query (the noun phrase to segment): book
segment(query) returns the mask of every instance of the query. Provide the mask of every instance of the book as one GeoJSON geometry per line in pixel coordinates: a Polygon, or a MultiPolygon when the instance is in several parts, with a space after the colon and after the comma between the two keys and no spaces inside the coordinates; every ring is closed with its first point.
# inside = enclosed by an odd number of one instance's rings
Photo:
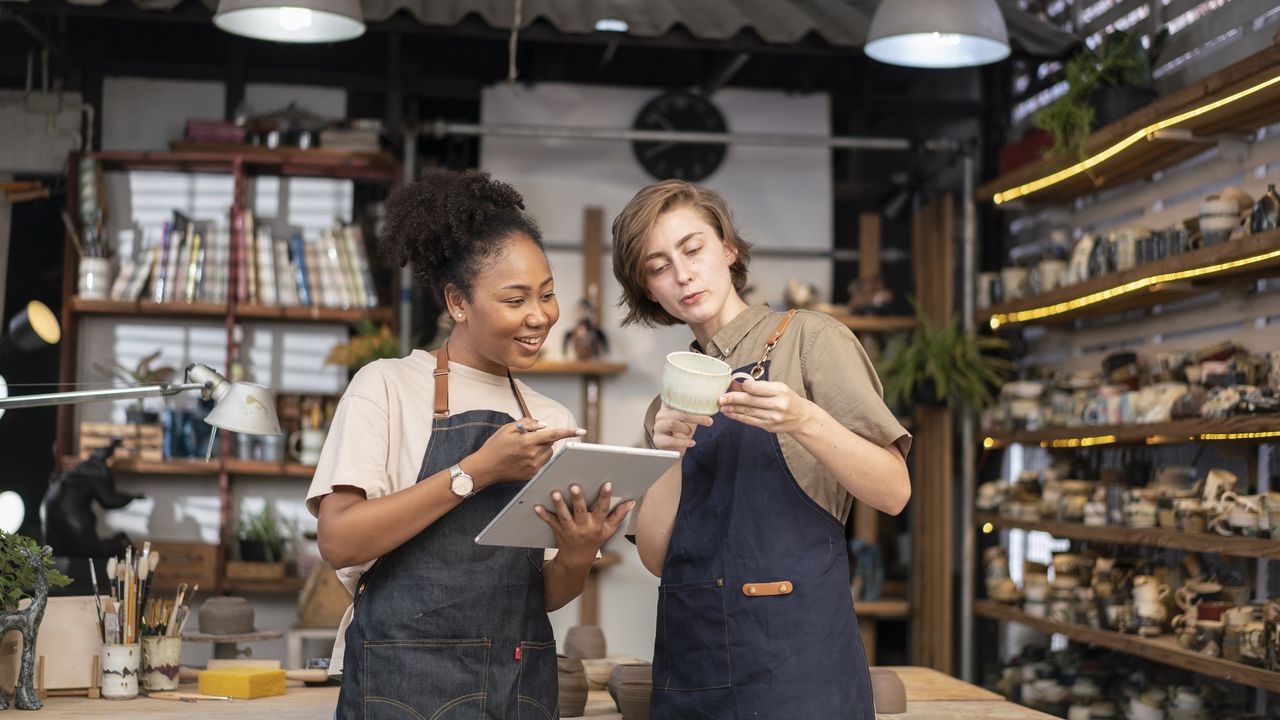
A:
{"type": "Polygon", "coordinates": [[[274,269],[274,245],[271,229],[267,227],[259,227],[255,244],[255,259],[257,286],[257,299],[262,305],[275,306],[279,304],[274,269]]]}
{"type": "Polygon", "coordinates": [[[279,302],[280,306],[295,306],[299,304],[298,289],[296,281],[297,271],[290,261],[289,246],[287,241],[281,238],[273,241],[276,280],[279,302]]]}
{"type": "Polygon", "coordinates": [[[295,271],[298,299],[300,305],[312,305],[313,301],[306,262],[304,241],[300,232],[295,232],[289,242],[290,260],[295,271]]]}
{"type": "Polygon", "coordinates": [[[153,269],[153,277],[151,299],[155,303],[163,302],[165,287],[165,274],[167,270],[171,236],[173,232],[173,222],[165,221],[162,227],[161,248],[156,257],[156,263],[153,269]]]}

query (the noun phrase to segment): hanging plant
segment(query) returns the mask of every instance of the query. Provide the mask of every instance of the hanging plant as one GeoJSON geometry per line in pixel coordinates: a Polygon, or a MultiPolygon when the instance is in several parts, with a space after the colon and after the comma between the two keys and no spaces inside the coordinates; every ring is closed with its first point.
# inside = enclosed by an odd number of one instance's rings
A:
{"type": "Polygon", "coordinates": [[[952,403],[974,410],[980,410],[994,403],[998,386],[1012,374],[1012,362],[994,353],[1007,348],[1007,342],[995,336],[983,336],[963,332],[957,319],[944,326],[932,324],[927,317],[917,311],[918,325],[906,342],[886,349],[886,359],[879,370],[886,401],[909,406],[913,404],[941,405],[952,403]]]}

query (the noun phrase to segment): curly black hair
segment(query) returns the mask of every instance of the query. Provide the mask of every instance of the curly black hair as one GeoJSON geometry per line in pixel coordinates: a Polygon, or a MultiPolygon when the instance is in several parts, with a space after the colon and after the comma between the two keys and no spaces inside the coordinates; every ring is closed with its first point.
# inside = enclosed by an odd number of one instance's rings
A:
{"type": "Polygon", "coordinates": [[[382,230],[378,240],[378,250],[384,258],[402,267],[412,262],[415,277],[440,297],[447,286],[454,285],[469,302],[472,298],[472,281],[488,262],[503,250],[506,241],[516,234],[523,234],[543,248],[540,230],[527,213],[521,195],[508,184],[491,178],[487,172],[468,170],[460,172],[432,169],[423,173],[417,181],[397,187],[387,200],[382,230]]]}

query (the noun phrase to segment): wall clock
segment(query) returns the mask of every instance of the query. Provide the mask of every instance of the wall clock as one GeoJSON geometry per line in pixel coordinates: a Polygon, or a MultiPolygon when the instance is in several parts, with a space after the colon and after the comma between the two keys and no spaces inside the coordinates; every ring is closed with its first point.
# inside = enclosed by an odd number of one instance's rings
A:
{"type": "MultiPolygon", "coordinates": [[[[638,162],[650,175],[659,180],[675,178],[694,182],[701,181],[716,171],[725,159],[727,148],[726,143],[688,143],[633,141],[632,148],[638,162]]],[[[655,130],[727,133],[727,124],[721,111],[705,96],[687,92],[668,92],[657,96],[645,104],[636,117],[632,128],[639,130],[655,130]]]]}

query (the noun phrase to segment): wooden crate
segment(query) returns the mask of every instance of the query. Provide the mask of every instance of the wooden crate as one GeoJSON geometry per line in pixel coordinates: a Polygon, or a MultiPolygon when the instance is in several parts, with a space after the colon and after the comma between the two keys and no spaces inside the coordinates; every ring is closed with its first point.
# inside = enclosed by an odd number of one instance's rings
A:
{"type": "Polygon", "coordinates": [[[217,578],[216,571],[218,546],[213,544],[158,541],[152,540],[152,551],[160,553],[161,559],[153,576],[152,585],[153,590],[171,590],[176,588],[179,583],[186,583],[190,586],[198,584],[207,591],[212,591],[216,584],[217,578]]]}
{"type": "Polygon", "coordinates": [[[228,560],[226,564],[225,572],[227,580],[270,581],[283,579],[285,575],[285,567],[284,563],[232,561],[228,560]]]}
{"type": "Polygon", "coordinates": [[[322,562],[316,566],[308,576],[299,600],[299,627],[337,628],[352,600],[352,596],[342,584],[332,567],[322,562]]]}
{"type": "Polygon", "coordinates": [[[92,422],[82,422],[80,426],[80,458],[88,458],[93,450],[109,445],[114,438],[119,438],[123,441],[112,457],[124,460],[140,460],[154,462],[164,461],[163,448],[163,427],[159,424],[123,424],[92,422]]]}

